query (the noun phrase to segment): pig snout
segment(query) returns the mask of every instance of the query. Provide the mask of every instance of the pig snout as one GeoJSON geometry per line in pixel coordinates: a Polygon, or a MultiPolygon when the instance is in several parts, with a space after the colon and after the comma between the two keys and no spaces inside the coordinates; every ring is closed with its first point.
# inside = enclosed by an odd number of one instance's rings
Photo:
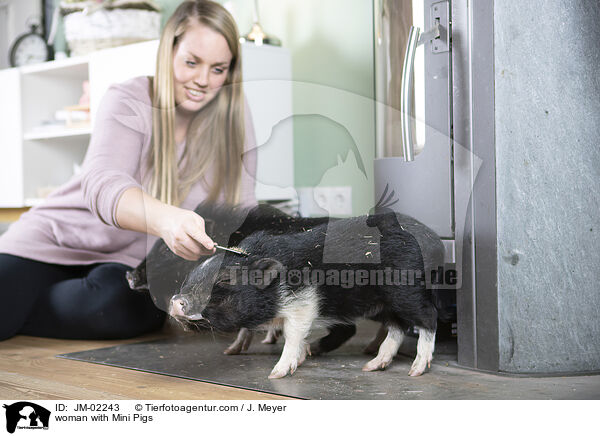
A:
{"type": "Polygon", "coordinates": [[[181,295],[176,295],[171,298],[169,309],[169,315],[176,318],[184,318],[188,320],[198,320],[202,319],[202,315],[198,313],[190,313],[190,308],[191,306],[189,300],[185,296],[181,295]]]}
{"type": "Polygon", "coordinates": [[[177,296],[173,296],[170,303],[169,312],[170,315],[176,317],[186,317],[186,310],[189,306],[189,301],[183,296],[175,295],[177,296]]]}

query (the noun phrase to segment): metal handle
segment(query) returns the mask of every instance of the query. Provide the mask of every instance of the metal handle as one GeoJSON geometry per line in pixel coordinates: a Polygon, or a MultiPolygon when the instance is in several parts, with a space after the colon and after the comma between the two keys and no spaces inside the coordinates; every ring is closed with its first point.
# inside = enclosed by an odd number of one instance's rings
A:
{"type": "Polygon", "coordinates": [[[420,27],[411,26],[410,30],[403,64],[401,90],[401,128],[403,144],[404,161],[414,161],[414,148],[413,135],[410,116],[412,111],[412,97],[411,92],[413,84],[414,63],[416,47],[425,43],[440,37],[440,26],[438,19],[435,24],[431,29],[420,35],[420,27]]]}
{"type": "Polygon", "coordinates": [[[412,97],[411,93],[413,81],[414,63],[416,48],[419,40],[420,28],[411,25],[404,59],[402,72],[401,91],[401,128],[403,144],[404,161],[414,161],[414,148],[412,131],[410,119],[410,115],[412,111],[412,97]]]}

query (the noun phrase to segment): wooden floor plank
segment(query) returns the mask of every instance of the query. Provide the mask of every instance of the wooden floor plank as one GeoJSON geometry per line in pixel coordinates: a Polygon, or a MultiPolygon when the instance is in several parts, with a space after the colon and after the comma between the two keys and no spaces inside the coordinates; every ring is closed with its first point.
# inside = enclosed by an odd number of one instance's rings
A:
{"type": "Polygon", "coordinates": [[[114,399],[165,400],[169,399],[192,400],[210,399],[219,400],[261,400],[272,399],[283,400],[289,398],[235,388],[114,367],[70,360],[55,357],[56,355],[156,339],[164,336],[164,332],[134,339],[117,341],[78,341],[18,336],[0,343],[0,398],[7,400],[38,400],[42,399],[57,400],[97,400],[114,399]]]}
{"type": "Polygon", "coordinates": [[[119,395],[114,393],[110,394],[102,391],[85,388],[71,384],[67,384],[34,376],[28,376],[12,372],[0,371],[0,398],[7,399],[36,399],[59,400],[69,399],[73,400],[85,398],[100,400],[101,399],[109,400],[130,399],[125,396],[119,395]]]}

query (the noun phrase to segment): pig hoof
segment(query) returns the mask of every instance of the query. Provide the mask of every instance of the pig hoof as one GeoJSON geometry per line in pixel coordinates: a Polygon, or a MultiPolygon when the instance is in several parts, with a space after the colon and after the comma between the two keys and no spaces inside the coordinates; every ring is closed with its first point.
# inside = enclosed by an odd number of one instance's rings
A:
{"type": "Polygon", "coordinates": [[[413,363],[409,372],[408,375],[413,377],[422,375],[425,371],[425,367],[430,367],[430,364],[431,360],[427,360],[419,357],[417,357],[413,363]]]}
{"type": "Polygon", "coordinates": [[[308,354],[308,356],[312,356],[311,351],[310,344],[305,344],[303,348],[302,352],[299,359],[298,365],[302,364],[305,360],[308,354]]]}
{"type": "Polygon", "coordinates": [[[241,346],[237,346],[232,345],[223,351],[224,354],[227,355],[237,355],[241,353],[241,346]]]}
{"type": "Polygon", "coordinates": [[[424,370],[414,369],[412,367],[408,374],[409,376],[413,377],[422,375],[423,371],[424,370]]]}
{"type": "Polygon", "coordinates": [[[245,341],[241,344],[235,343],[231,345],[222,352],[226,355],[238,355],[242,353],[240,352],[247,351],[251,342],[252,341],[245,341]]]}
{"type": "Polygon", "coordinates": [[[293,361],[288,361],[278,362],[274,368],[268,378],[281,378],[285,376],[289,373],[290,375],[294,373],[297,368],[300,362],[292,360],[293,361]]]}
{"type": "Polygon", "coordinates": [[[270,379],[277,379],[285,377],[288,373],[293,374],[293,371],[290,372],[290,368],[282,369],[278,369],[276,366],[272,371],[270,375],[267,377],[270,379]]]}
{"type": "Polygon", "coordinates": [[[246,351],[249,347],[252,341],[253,333],[246,328],[241,328],[238,333],[238,335],[235,340],[228,348],[224,350],[224,354],[229,355],[235,355],[239,354],[243,351],[246,351]]]}
{"type": "Polygon", "coordinates": [[[362,369],[364,371],[369,371],[384,370],[391,362],[391,360],[383,359],[376,357],[376,358],[368,362],[362,369]]]}
{"type": "Polygon", "coordinates": [[[227,348],[225,349],[223,353],[227,355],[237,355],[241,354],[242,351],[247,351],[251,342],[251,337],[250,340],[245,339],[243,342],[237,341],[233,343],[227,348]]]}

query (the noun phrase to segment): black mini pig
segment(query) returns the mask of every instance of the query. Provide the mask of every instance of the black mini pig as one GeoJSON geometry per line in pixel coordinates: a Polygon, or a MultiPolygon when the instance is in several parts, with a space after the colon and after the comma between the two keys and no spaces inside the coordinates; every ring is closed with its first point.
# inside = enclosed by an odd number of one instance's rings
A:
{"type": "MultiPolygon", "coordinates": [[[[301,231],[311,226],[329,222],[329,217],[306,218],[291,216],[268,204],[260,204],[251,208],[245,208],[209,202],[201,202],[194,211],[205,219],[207,234],[221,246],[237,245],[247,236],[258,230],[268,230],[274,234],[280,234],[301,231]]],[[[203,256],[196,261],[189,261],[173,253],[162,239],[158,239],[155,243],[145,259],[134,269],[125,274],[131,290],[150,292],[156,306],[167,312],[170,298],[179,292],[182,284],[191,270],[209,258],[211,256],[203,256]]],[[[352,336],[346,334],[347,326],[341,326],[339,331],[334,328],[332,334],[324,338],[319,350],[328,351],[335,348],[352,336]],[[339,332],[344,332],[343,337],[339,332]]],[[[252,332],[247,329],[241,329],[237,338],[225,351],[226,354],[237,354],[248,348],[252,339],[252,332]]],[[[264,343],[272,343],[277,340],[276,329],[270,329],[264,343]]]]}
{"type": "MultiPolygon", "coordinates": [[[[232,331],[242,328],[254,329],[278,319],[282,319],[285,344],[281,357],[268,377],[279,378],[295,371],[305,358],[309,348],[305,341],[313,323],[352,325],[358,318],[367,318],[382,322],[387,329],[387,336],[379,348],[378,355],[364,366],[365,371],[383,369],[389,365],[401,344],[405,330],[413,326],[419,327],[417,356],[408,375],[419,376],[432,361],[438,313],[437,300],[428,289],[422,251],[418,240],[401,221],[418,223],[422,234],[435,235],[432,231],[424,232],[425,226],[404,216],[392,213],[344,219],[315,225],[300,232],[276,234],[266,231],[255,232],[241,241],[239,247],[247,256],[228,253],[216,255],[192,270],[186,279],[180,294],[171,299],[169,314],[186,326],[232,331]],[[364,259],[363,263],[354,261],[343,263],[324,261],[326,248],[356,259],[364,259]]],[[[443,248],[440,239],[431,235],[432,243],[443,256],[443,248]]]]}
{"type": "MultiPolygon", "coordinates": [[[[242,239],[258,230],[268,230],[276,234],[300,231],[305,227],[330,221],[328,217],[318,218],[309,218],[293,217],[268,204],[260,204],[251,208],[245,208],[207,202],[201,202],[194,211],[205,219],[207,234],[221,246],[238,245],[242,239]]],[[[184,279],[192,269],[211,256],[203,256],[196,261],[189,261],[173,253],[162,239],[158,239],[155,243],[145,259],[134,269],[125,274],[131,289],[142,291],[150,291],[155,304],[160,308],[166,311],[171,297],[178,292],[184,279]]]]}

